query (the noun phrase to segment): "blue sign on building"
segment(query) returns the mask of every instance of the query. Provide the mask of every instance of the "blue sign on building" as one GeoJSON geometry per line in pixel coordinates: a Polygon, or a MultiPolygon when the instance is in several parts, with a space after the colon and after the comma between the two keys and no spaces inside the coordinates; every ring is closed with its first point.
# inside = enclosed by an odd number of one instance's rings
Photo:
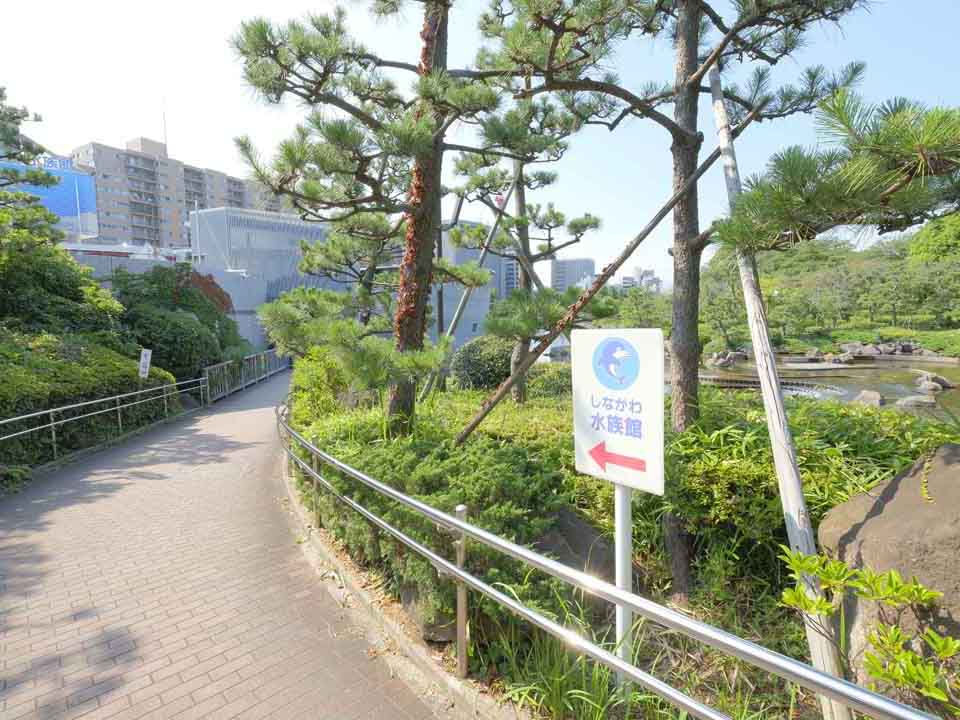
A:
{"type": "MultiPolygon", "coordinates": [[[[91,174],[74,170],[70,159],[51,156],[40,159],[39,166],[60,181],[51,187],[41,187],[24,184],[16,186],[16,190],[26,192],[37,196],[44,207],[60,218],[59,228],[69,234],[88,236],[98,235],[96,190],[95,179],[91,174]]],[[[25,165],[9,162],[0,162],[0,167],[27,169],[25,165]]]]}

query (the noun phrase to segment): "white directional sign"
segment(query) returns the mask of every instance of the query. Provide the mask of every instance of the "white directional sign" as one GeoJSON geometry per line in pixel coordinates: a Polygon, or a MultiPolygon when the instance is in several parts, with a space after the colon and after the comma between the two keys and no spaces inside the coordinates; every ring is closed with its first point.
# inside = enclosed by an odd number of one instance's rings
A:
{"type": "Polygon", "coordinates": [[[641,491],[662,495],[664,484],[664,341],[661,329],[590,329],[572,331],[571,348],[576,470],[641,491]]]}
{"type": "Polygon", "coordinates": [[[139,377],[144,379],[148,377],[151,363],[152,350],[148,349],[142,349],[139,364],[139,377]]]}

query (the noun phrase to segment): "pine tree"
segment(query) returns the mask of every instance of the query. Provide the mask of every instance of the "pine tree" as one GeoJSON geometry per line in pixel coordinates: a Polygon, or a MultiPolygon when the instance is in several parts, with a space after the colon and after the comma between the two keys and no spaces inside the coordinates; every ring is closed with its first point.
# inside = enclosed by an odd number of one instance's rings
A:
{"type": "MultiPolygon", "coordinates": [[[[455,244],[476,249],[486,248],[492,254],[514,261],[517,267],[517,287],[509,297],[502,298],[493,306],[487,325],[488,332],[515,340],[510,372],[519,376],[512,389],[514,401],[525,401],[525,373],[519,370],[526,358],[532,341],[561,317],[566,306],[575,299],[575,295],[557,293],[543,286],[536,269],[536,264],[554,259],[558,251],[579,243],[586,234],[599,228],[600,220],[588,213],[570,220],[551,203],[544,205],[527,202],[528,194],[551,186],[556,180],[556,173],[538,168],[560,159],[567,148],[568,139],[581,126],[575,117],[542,98],[522,101],[501,115],[490,116],[481,121],[481,133],[488,143],[499,142],[527,159],[514,159],[507,165],[498,157],[462,156],[456,164],[456,172],[468,179],[458,193],[467,200],[485,205],[500,219],[499,232],[487,242],[487,229],[482,226],[456,228],[451,235],[455,244]],[[513,213],[502,207],[499,199],[512,186],[514,199],[513,213]]],[[[601,303],[595,303],[591,311],[585,308],[583,315],[593,312],[599,317],[607,314],[601,303]]],[[[513,94],[519,88],[508,78],[500,80],[505,90],[513,94]]]]}
{"type": "MultiPolygon", "coordinates": [[[[745,89],[728,86],[726,96],[737,111],[735,137],[754,120],[769,120],[812,110],[820,100],[857,80],[864,69],[854,62],[832,77],[820,66],[804,71],[800,84],[771,89],[769,67],[795,52],[802,42],[805,30],[817,22],[841,20],[850,11],[865,4],[864,0],[735,0],[729,20],[706,0],[604,0],[598,3],[563,0],[547,4],[534,0],[496,1],[483,19],[483,30],[496,44],[484,57],[489,67],[503,71],[520,64],[534,82],[520,97],[532,97],[547,93],[558,95],[583,122],[602,125],[613,131],[628,117],[651,120],[668,132],[673,160],[673,190],[680,198],[670,200],[673,213],[673,313],[670,342],[673,428],[681,432],[697,419],[698,379],[701,348],[698,329],[700,265],[702,254],[714,231],[700,231],[696,179],[702,171],[698,161],[704,135],[698,129],[699,96],[711,92],[705,81],[712,66],[745,64],[757,67],[745,89]],[[674,46],[674,73],[671,83],[658,78],[626,84],[608,71],[609,60],[620,42],[669,36],[674,46]],[[672,105],[672,118],[664,109],[672,105]]],[[[689,589],[689,558],[678,521],[668,512],[664,518],[677,599],[684,599],[689,589]]],[[[464,439],[489,411],[490,400],[459,436],[464,439]]],[[[614,272],[626,259],[626,252],[611,265],[614,272]]]]}
{"type": "MultiPolygon", "coordinates": [[[[284,195],[304,218],[342,226],[340,238],[364,239],[355,226],[358,215],[373,224],[396,229],[402,238],[393,326],[394,348],[399,355],[423,352],[430,291],[435,275],[434,248],[441,227],[442,168],[445,151],[480,152],[487,156],[509,154],[490,144],[475,148],[449,142],[447,134],[454,122],[474,120],[497,106],[501,93],[487,81],[488,75],[471,69],[453,70],[446,66],[449,1],[422,0],[421,52],[416,63],[381,58],[349,36],[343,10],[277,26],[261,18],[243,24],[233,43],[244,63],[246,80],[269,102],[279,102],[288,97],[299,98],[312,110],[292,138],[281,145],[272,163],[261,162],[251,140],[242,137],[237,143],[260,182],[277,194],[284,195]],[[412,92],[402,91],[392,77],[405,74],[415,81],[412,92]]],[[[393,378],[388,413],[392,432],[409,432],[414,418],[416,376],[393,378]]],[[[403,3],[382,1],[372,3],[373,12],[383,15],[395,14],[403,3]]],[[[476,272],[456,273],[458,278],[477,281],[476,272]]],[[[397,366],[420,364],[397,360],[397,366]]],[[[372,263],[362,268],[375,275],[372,263]]]]}
{"type": "Polygon", "coordinates": [[[54,243],[63,237],[55,227],[59,219],[43,207],[36,196],[17,187],[25,185],[40,187],[48,187],[58,184],[58,177],[31,165],[43,151],[42,147],[21,133],[22,123],[29,121],[39,121],[40,117],[27,110],[6,104],[6,89],[0,86],[0,160],[6,163],[0,170],[0,245],[22,251],[37,243],[54,243]]]}

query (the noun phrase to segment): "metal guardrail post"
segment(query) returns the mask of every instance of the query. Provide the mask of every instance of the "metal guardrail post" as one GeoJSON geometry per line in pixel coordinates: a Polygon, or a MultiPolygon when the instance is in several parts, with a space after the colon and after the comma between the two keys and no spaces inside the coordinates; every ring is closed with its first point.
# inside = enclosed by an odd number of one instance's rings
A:
{"type": "Polygon", "coordinates": [[[167,395],[167,385],[163,385],[163,397],[164,409],[165,417],[169,417],[169,413],[167,395]]]}
{"type": "Polygon", "coordinates": [[[57,439],[56,430],[56,426],[54,414],[54,410],[50,410],[50,425],[52,441],[52,445],[53,455],[54,459],[57,459],[58,455],[57,439]]]}
{"type": "MultiPolygon", "coordinates": [[[[315,528],[321,527],[319,500],[319,487],[316,475],[313,479],[314,501],[315,528]]],[[[316,455],[311,452],[311,461],[313,472],[319,474],[319,461],[316,455]]]]}
{"type": "MultiPolygon", "coordinates": [[[[468,671],[467,598],[467,586],[461,581],[457,581],[457,588],[456,628],[457,644],[457,675],[462,679],[467,677],[468,671]]],[[[461,532],[459,538],[456,542],[456,566],[462,569],[465,565],[467,536],[461,532]]],[[[455,510],[456,517],[465,522],[467,514],[467,505],[459,504],[455,510]]]]}
{"type": "Polygon", "coordinates": [[[119,396],[116,400],[116,405],[118,425],[118,431],[122,436],[123,431],[121,410],[121,406],[119,396]]]}

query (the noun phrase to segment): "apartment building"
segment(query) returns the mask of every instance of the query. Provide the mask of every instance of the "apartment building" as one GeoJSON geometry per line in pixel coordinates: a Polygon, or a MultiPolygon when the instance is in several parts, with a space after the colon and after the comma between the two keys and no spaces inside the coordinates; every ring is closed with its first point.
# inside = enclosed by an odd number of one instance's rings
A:
{"type": "Polygon", "coordinates": [[[554,259],[551,263],[551,287],[555,290],[562,292],[568,288],[576,285],[585,279],[595,275],[595,261],[591,258],[581,258],[577,259],[554,259]]]}
{"type": "Polygon", "coordinates": [[[145,138],[137,138],[128,142],[123,149],[91,142],[74,150],[70,158],[76,166],[87,169],[95,176],[99,235],[99,243],[137,246],[188,247],[190,243],[189,215],[190,211],[219,207],[247,208],[280,211],[280,201],[251,181],[233,177],[217,171],[196,167],[168,157],[166,144],[145,138]]]}

